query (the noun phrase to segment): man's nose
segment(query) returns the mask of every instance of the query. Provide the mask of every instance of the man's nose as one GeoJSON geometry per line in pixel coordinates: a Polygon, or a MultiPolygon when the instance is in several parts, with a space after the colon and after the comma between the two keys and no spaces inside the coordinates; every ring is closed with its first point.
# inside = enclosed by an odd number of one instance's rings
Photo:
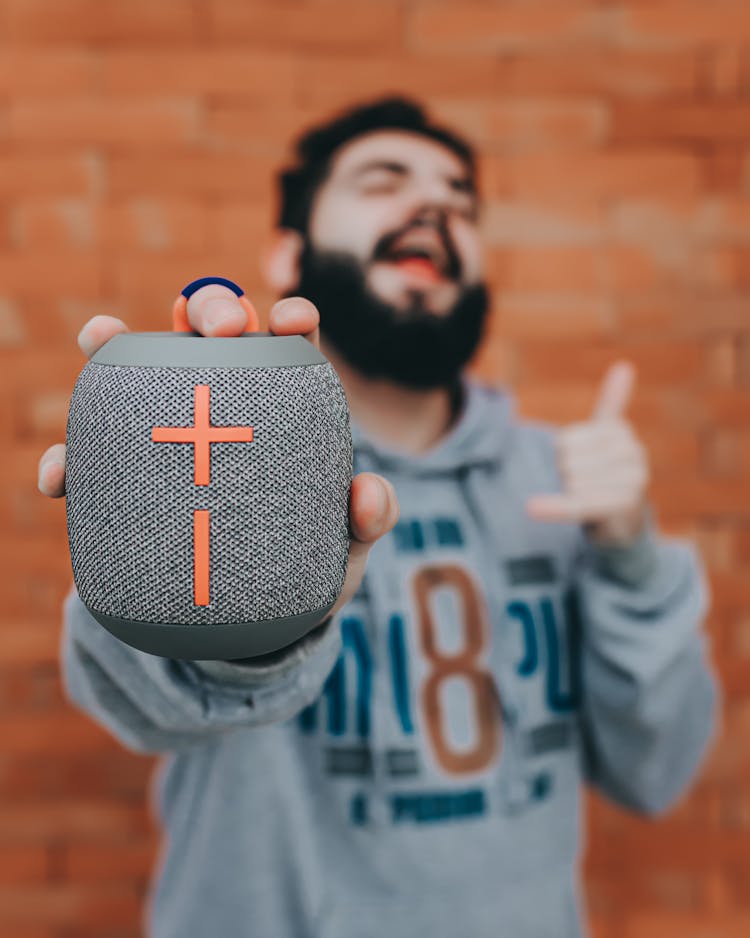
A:
{"type": "Polygon", "coordinates": [[[411,224],[416,227],[421,226],[437,229],[444,232],[448,230],[448,211],[444,205],[430,201],[430,202],[420,202],[411,216],[411,224]]]}
{"type": "Polygon", "coordinates": [[[410,190],[412,204],[422,211],[436,213],[441,213],[445,216],[449,216],[453,206],[453,192],[443,179],[436,178],[414,178],[410,190]]]}
{"type": "Polygon", "coordinates": [[[422,203],[413,215],[413,224],[417,225],[432,226],[441,229],[447,227],[447,212],[446,207],[441,204],[430,201],[431,202],[422,203]]]}

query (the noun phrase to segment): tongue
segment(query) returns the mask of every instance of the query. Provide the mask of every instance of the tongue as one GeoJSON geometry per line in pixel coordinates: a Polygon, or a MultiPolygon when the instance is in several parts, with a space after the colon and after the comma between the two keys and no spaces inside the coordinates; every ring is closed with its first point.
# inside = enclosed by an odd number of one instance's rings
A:
{"type": "Polygon", "coordinates": [[[397,267],[406,273],[431,281],[436,281],[441,279],[441,274],[431,259],[420,257],[407,257],[394,261],[397,267]]]}

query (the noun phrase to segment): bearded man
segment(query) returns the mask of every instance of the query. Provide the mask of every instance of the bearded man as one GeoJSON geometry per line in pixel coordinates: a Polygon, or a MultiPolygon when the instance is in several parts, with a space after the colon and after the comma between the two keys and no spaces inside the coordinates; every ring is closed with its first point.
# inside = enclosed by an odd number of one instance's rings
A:
{"type": "MultiPolygon", "coordinates": [[[[690,545],[660,536],[647,498],[648,458],[625,414],[635,377],[631,365],[616,362],[604,377],[591,415],[561,430],[517,418],[510,390],[495,390],[468,377],[465,368],[480,343],[489,305],[481,243],[475,158],[470,146],[407,99],[388,98],[355,108],[307,132],[297,144],[294,164],[282,173],[278,229],[264,262],[269,281],[284,298],[270,310],[269,329],[276,334],[302,334],[321,347],[342,379],[352,413],[356,471],[350,498],[351,551],[345,590],[330,616],[296,644],[261,658],[227,662],[179,661],[153,657],[121,643],[96,623],[73,590],[65,603],[65,674],[70,696],[133,751],[162,754],[157,799],[166,842],[148,911],[149,933],[157,938],[302,938],[413,938],[573,938],[584,932],[578,897],[582,786],[586,782],[634,812],[661,813],[683,793],[696,772],[715,723],[716,695],[701,633],[707,598],[700,562],[690,545]]],[[[203,335],[240,335],[246,324],[244,309],[231,289],[214,282],[194,291],[187,304],[190,324],[203,335]]],[[[42,457],[39,487],[50,496],[64,492],[64,449],[57,445],[42,457]]],[[[99,316],[84,327],[78,341],[89,356],[125,324],[99,316]]]]}

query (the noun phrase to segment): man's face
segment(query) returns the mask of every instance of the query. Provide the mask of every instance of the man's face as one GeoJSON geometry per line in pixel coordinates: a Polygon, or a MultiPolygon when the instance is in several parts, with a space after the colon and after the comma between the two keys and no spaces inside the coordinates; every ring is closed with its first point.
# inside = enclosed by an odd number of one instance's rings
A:
{"type": "Polygon", "coordinates": [[[460,158],[442,144],[416,134],[393,130],[371,132],[342,147],[333,160],[329,174],[317,193],[310,216],[309,237],[312,248],[319,252],[346,252],[360,263],[367,288],[382,301],[397,309],[418,308],[439,316],[452,310],[464,288],[480,283],[483,267],[477,219],[477,201],[467,170],[460,158]]]}
{"type": "Polygon", "coordinates": [[[451,386],[480,343],[488,306],[488,292],[481,278],[482,266],[475,196],[464,164],[451,150],[427,138],[400,131],[376,131],[350,141],[335,155],[327,179],[322,183],[311,207],[309,227],[299,260],[299,279],[296,292],[316,303],[321,315],[321,334],[353,368],[369,378],[382,379],[407,387],[425,389],[451,386]]]}

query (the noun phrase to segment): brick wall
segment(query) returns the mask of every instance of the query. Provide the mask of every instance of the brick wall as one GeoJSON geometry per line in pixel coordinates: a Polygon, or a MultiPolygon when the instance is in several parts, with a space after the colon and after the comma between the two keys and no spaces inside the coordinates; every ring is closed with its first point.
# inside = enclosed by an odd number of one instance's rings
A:
{"type": "Polygon", "coordinates": [[[491,333],[474,369],[488,379],[513,382],[526,414],[565,422],[585,416],[607,362],[622,354],[636,362],[641,376],[632,414],[653,455],[654,494],[665,528],[698,539],[708,563],[715,600],[709,626],[725,689],[724,731],[696,791],[677,811],[659,823],[636,820],[592,798],[586,889],[597,938],[733,938],[750,934],[750,449],[750,5],[744,0],[208,0],[0,0],[0,494],[4,610],[0,646],[0,933],[20,938],[133,938],[156,839],[144,799],[150,762],[126,754],[64,702],[58,671],[59,607],[69,579],[62,503],[47,502],[34,491],[39,451],[62,436],[69,392],[82,363],[74,337],[90,315],[111,312],[138,329],[166,328],[175,289],[205,271],[220,271],[241,281],[263,310],[272,300],[258,272],[257,254],[271,215],[271,174],[300,125],[355,97],[396,89],[414,93],[478,142],[487,201],[487,240],[496,299],[491,333]]]}

